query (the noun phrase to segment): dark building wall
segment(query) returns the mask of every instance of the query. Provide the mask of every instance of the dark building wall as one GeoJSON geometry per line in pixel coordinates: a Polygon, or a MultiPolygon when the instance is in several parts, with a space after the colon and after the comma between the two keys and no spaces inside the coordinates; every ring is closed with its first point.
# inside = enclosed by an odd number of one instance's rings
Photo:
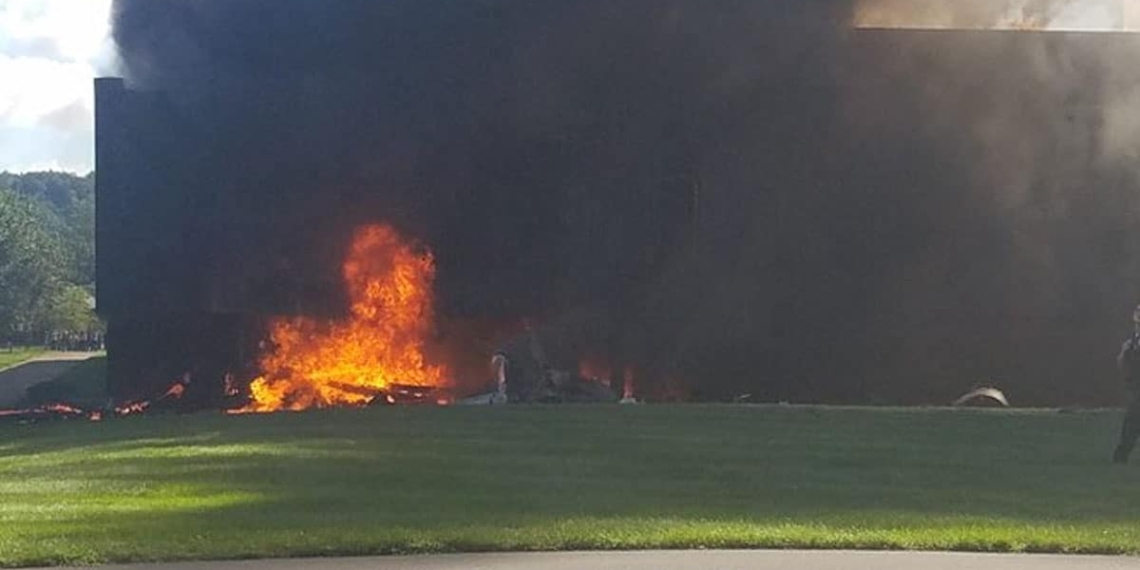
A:
{"type": "MultiPolygon", "coordinates": [[[[166,93],[128,90],[121,79],[96,79],[96,141],[98,313],[109,323],[107,336],[109,388],[119,398],[148,397],[161,392],[188,371],[196,381],[190,397],[204,403],[220,392],[222,377],[228,372],[247,376],[259,333],[258,306],[244,302],[247,283],[241,280],[240,257],[250,257],[249,267],[256,265],[255,249],[244,249],[226,228],[229,210],[215,198],[229,187],[217,187],[211,165],[224,164],[223,149],[209,143],[195,114],[173,104],[166,93]]],[[[275,289],[287,294],[265,298],[278,312],[287,312],[282,298],[297,287],[286,280],[275,289]]],[[[265,270],[263,279],[275,277],[265,270]]]]}
{"type": "MultiPolygon", "coordinates": [[[[322,48],[310,44],[298,69],[255,58],[244,68],[162,68],[138,75],[161,91],[99,90],[100,311],[140,337],[155,337],[153,323],[225,315],[334,314],[343,309],[337,269],[352,226],[373,220],[393,223],[433,247],[439,262],[438,291],[444,319],[538,316],[550,322],[598,306],[600,324],[578,327],[638,367],[646,390],[662,389],[671,376],[705,397],[750,391],[767,400],[913,402],[946,401],[979,381],[1000,384],[1017,404],[1104,403],[1119,395],[1111,357],[1136,291],[1138,256],[1127,244],[1136,227],[1133,172],[1101,144],[1111,92],[1134,81],[1112,66],[1140,48],[1129,35],[854,31],[799,13],[765,26],[741,15],[674,8],[635,18],[618,8],[560,13],[583,32],[570,37],[554,16],[527,20],[525,9],[496,20],[456,12],[454,25],[473,18],[452,43],[426,44],[430,18],[417,13],[367,65],[353,58],[322,69],[322,48]]],[[[141,341],[113,342],[111,352],[144,354],[141,341]]],[[[199,360],[199,353],[185,351],[166,360],[199,360]]]]}

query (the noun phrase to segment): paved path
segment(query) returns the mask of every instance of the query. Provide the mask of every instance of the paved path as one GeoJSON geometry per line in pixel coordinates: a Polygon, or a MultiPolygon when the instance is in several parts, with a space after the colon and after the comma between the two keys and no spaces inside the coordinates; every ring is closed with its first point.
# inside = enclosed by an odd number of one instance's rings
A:
{"type": "Polygon", "coordinates": [[[52,380],[58,377],[78,363],[96,355],[94,353],[56,352],[45,353],[25,362],[0,371],[0,409],[9,408],[17,405],[23,398],[27,389],[34,385],[52,380]]]}
{"type": "Polygon", "coordinates": [[[819,552],[787,551],[648,551],[644,552],[530,553],[526,554],[469,554],[405,557],[343,558],[187,563],[157,565],[105,566],[103,570],[456,570],[815,570],[843,570],[858,569],[881,570],[1135,570],[1140,567],[1140,558],[1116,557],[1027,555],[994,555],[939,553],[825,551],[819,552]]]}

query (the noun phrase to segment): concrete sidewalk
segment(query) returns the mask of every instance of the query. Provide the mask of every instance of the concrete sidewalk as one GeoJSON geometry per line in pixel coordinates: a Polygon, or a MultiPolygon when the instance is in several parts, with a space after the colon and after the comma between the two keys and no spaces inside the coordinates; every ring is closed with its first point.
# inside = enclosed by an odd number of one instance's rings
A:
{"type": "Polygon", "coordinates": [[[470,554],[355,558],[298,559],[105,566],[104,570],[372,570],[632,570],[913,570],[1134,570],[1140,567],[1140,558],[1122,557],[1031,555],[1001,555],[948,553],[821,551],[646,551],[642,552],[593,552],[470,554]]]}
{"type": "Polygon", "coordinates": [[[13,366],[0,371],[0,409],[13,407],[19,404],[29,387],[57,378],[79,363],[99,355],[99,353],[77,352],[49,352],[40,355],[30,360],[13,366]]]}

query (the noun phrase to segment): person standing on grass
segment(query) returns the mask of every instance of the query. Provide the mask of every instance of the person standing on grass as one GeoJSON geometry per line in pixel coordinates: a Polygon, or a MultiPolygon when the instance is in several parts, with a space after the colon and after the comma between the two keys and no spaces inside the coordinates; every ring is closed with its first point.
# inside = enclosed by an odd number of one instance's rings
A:
{"type": "Polygon", "coordinates": [[[1134,309],[1133,316],[1134,331],[1132,336],[1124,342],[1117,358],[1117,364],[1132,393],[1133,400],[1126,413],[1121,432],[1120,440],[1114,452],[1113,461],[1119,464],[1127,463],[1130,455],[1140,436],[1140,304],[1134,309]]]}

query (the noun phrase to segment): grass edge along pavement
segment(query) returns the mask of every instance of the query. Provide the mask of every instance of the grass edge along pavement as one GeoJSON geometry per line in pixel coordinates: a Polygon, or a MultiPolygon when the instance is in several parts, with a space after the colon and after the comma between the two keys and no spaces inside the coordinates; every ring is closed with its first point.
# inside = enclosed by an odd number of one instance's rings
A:
{"type": "Polygon", "coordinates": [[[237,417],[215,415],[145,417],[116,421],[0,426],[0,566],[202,559],[515,550],[722,548],[887,549],[1140,554],[1140,466],[1118,467],[1107,463],[1120,412],[973,411],[692,405],[463,408],[385,408],[237,417]]]}
{"type": "Polygon", "coordinates": [[[28,348],[21,347],[9,349],[0,349],[0,372],[18,366],[43,354],[47,351],[41,348],[28,348]]]}

